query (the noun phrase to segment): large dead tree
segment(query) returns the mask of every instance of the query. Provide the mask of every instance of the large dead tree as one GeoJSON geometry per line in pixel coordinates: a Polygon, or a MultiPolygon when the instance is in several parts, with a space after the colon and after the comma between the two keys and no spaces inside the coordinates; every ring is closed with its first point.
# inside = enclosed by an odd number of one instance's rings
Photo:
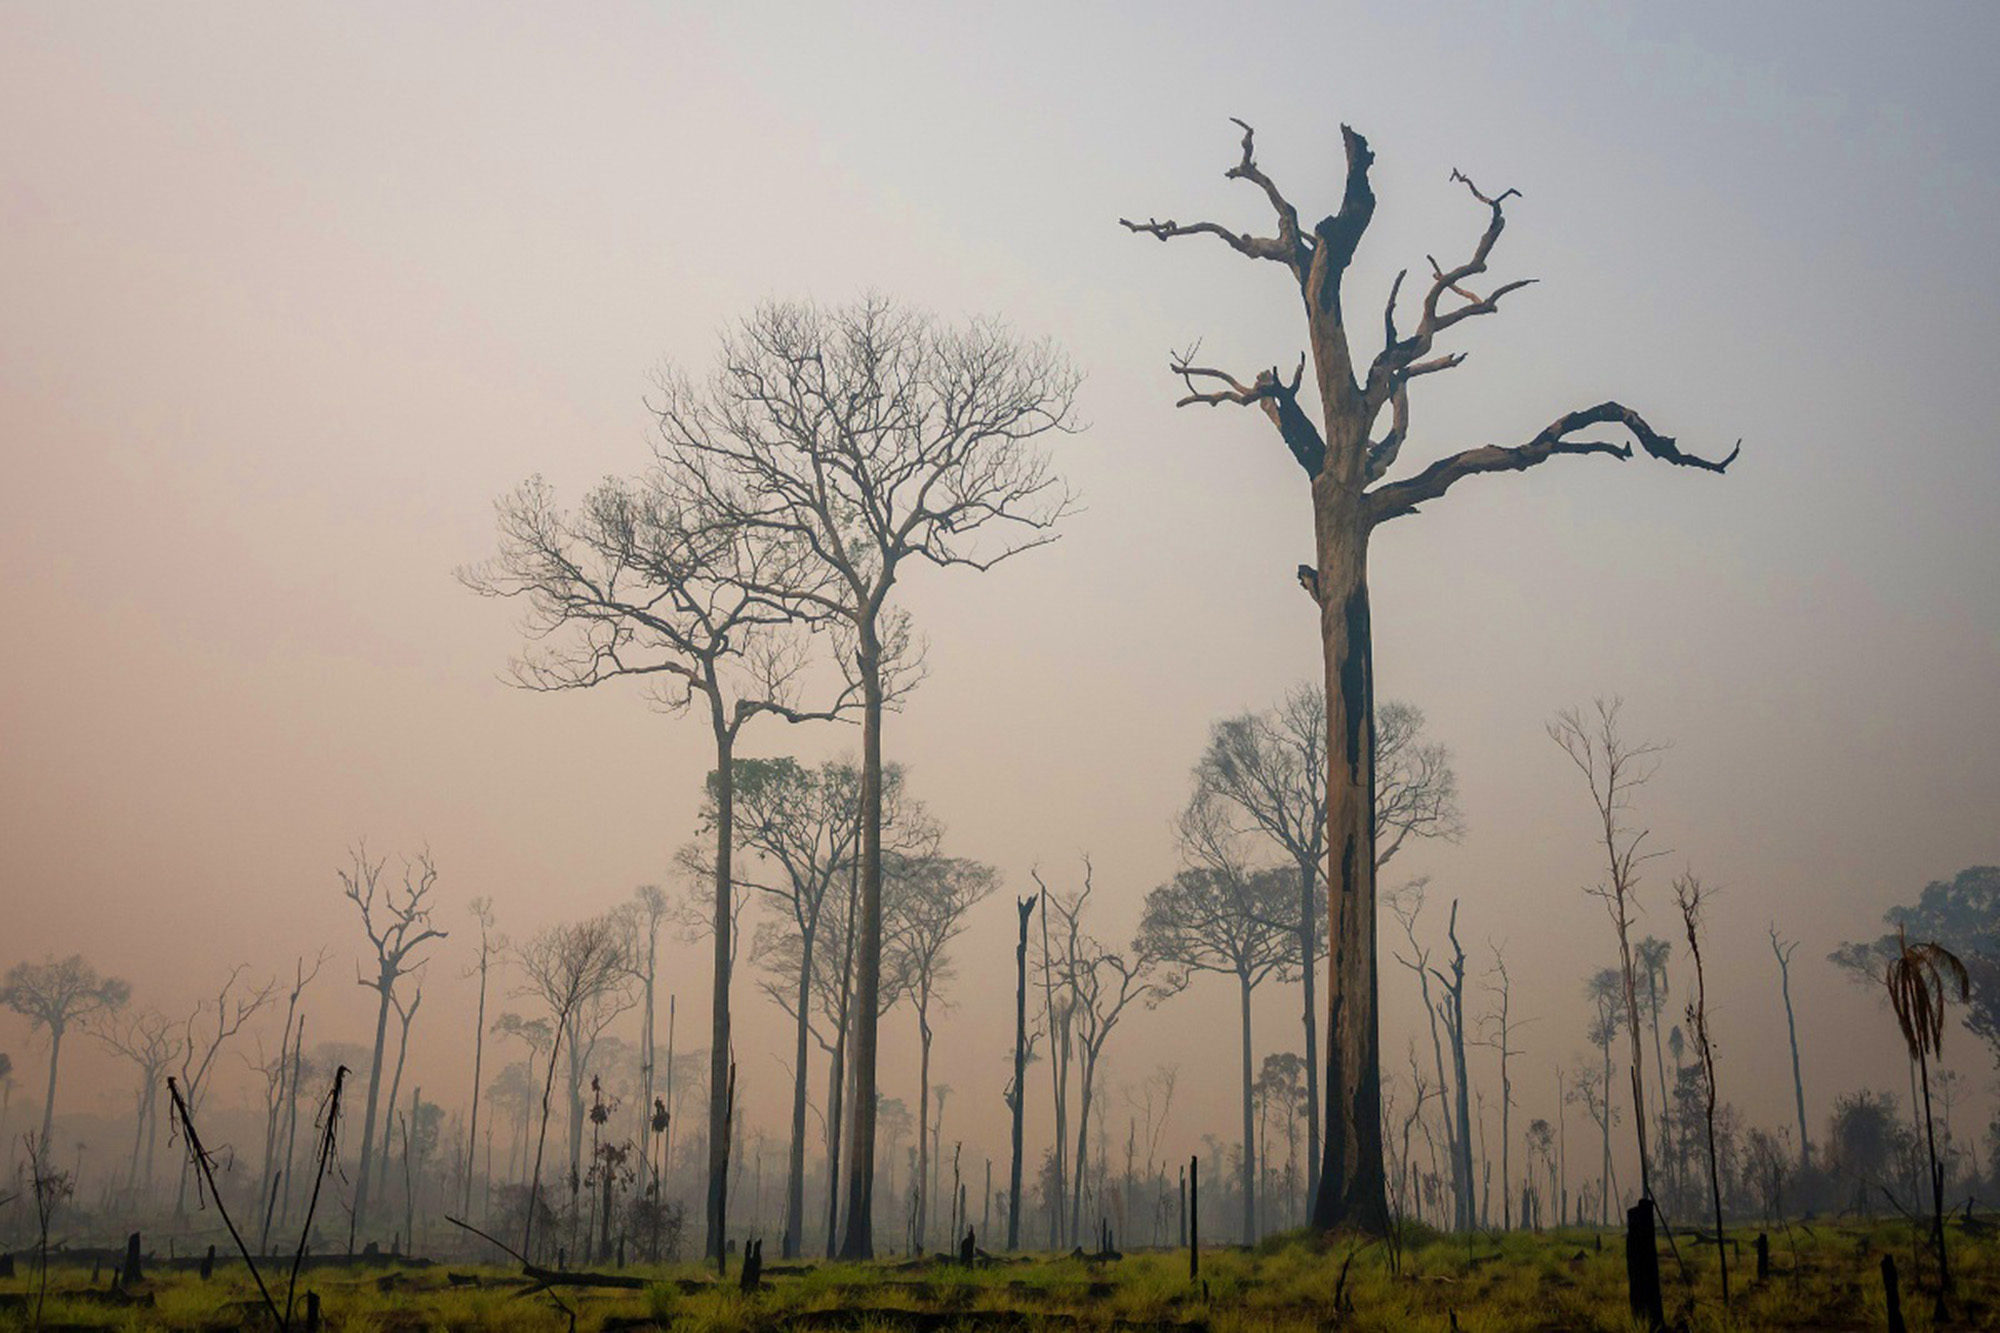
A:
{"type": "Polygon", "coordinates": [[[1180,405],[1254,405],[1267,416],[1309,479],[1315,527],[1314,557],[1296,575],[1317,607],[1323,651],[1329,749],[1327,820],[1329,865],[1328,1124],[1314,1226],[1347,1225],[1379,1233],[1388,1223],[1382,1144],[1380,1050],[1376,977],[1373,662],[1367,568],[1370,539],[1378,524],[1416,512],[1468,476],[1524,470],[1566,454],[1630,459],[1637,447],[1662,462],[1721,472],[1737,455],[1715,462],[1684,452],[1630,407],[1613,400],[1566,412],[1519,446],[1487,444],[1454,453],[1400,480],[1390,480],[1410,431],[1409,384],[1463,363],[1464,352],[1438,352],[1438,339],[1460,323],[1496,312],[1502,299],[1531,282],[1523,278],[1476,290],[1504,226],[1504,205],[1518,191],[1485,192],[1456,170],[1452,177],[1487,214],[1487,224],[1466,260],[1447,266],[1432,261],[1415,322],[1406,332],[1398,327],[1399,274],[1381,314],[1382,350],[1357,360],[1343,300],[1343,279],[1373,215],[1372,152],[1363,136],[1344,126],[1345,182],[1339,210],[1309,225],[1255,159],[1253,131],[1244,124],[1240,158],[1224,175],[1256,186],[1275,215],[1272,235],[1240,232],[1213,222],[1121,221],[1131,231],[1164,240],[1211,236],[1244,257],[1283,266],[1301,296],[1307,323],[1307,350],[1289,376],[1275,367],[1247,379],[1195,361],[1193,351],[1170,362],[1188,389],[1180,405]],[[1592,433],[1599,427],[1623,433],[1629,440],[1592,433]]]}
{"type": "Polygon", "coordinates": [[[846,666],[862,702],[861,842],[855,1024],[852,1037],[855,1080],[842,1256],[872,1258],[879,1003],[883,935],[881,822],[882,719],[898,688],[893,667],[911,647],[908,616],[891,601],[896,582],[916,563],[981,570],[1053,540],[1072,502],[1038,444],[1043,437],[1071,429],[1077,374],[1050,344],[1020,341],[992,320],[954,328],[874,296],[839,309],[775,303],[762,306],[725,340],[716,370],[704,386],[670,373],[659,384],[660,461],[727,521],[809,554],[826,579],[798,598],[841,628],[846,666]]]}

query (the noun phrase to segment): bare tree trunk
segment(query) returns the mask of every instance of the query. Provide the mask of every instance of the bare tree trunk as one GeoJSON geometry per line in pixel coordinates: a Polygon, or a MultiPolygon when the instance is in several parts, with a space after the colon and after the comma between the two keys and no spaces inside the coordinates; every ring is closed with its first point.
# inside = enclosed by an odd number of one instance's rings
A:
{"type": "Polygon", "coordinates": [[[1794,944],[1781,944],[1774,925],[1770,929],[1770,940],[1781,969],[1781,987],[1787,1022],[1795,1096],[1796,1113],[1800,1139],[1800,1156],[1801,1170],[1809,1170],[1811,1165],[1810,1144],[1808,1131],[1795,1017],[1789,989],[1789,957],[1794,944]]]}
{"type": "Polygon", "coordinates": [[[716,839],[713,918],[712,1007],[705,1257],[719,1262],[723,1257],[726,1198],[728,1091],[731,1037],[730,992],[731,977],[733,809],[733,734],[722,713],[719,693],[710,693],[717,753],[715,807],[716,839]]]}
{"type": "Polygon", "coordinates": [[[1028,921],[1040,900],[1039,895],[1018,901],[1019,931],[1017,950],[1016,1031],[1011,1113],[1011,1158],[1008,1203],[1008,1226],[1007,1247],[1009,1251],[1018,1250],[1019,1244],[1020,1201],[1023,1172],[1026,1051],[1026,1014],[1028,921]]]}
{"type": "Polygon", "coordinates": [[[928,1022],[928,999],[920,994],[917,1001],[917,1011],[920,1041],[918,1151],[917,1169],[914,1184],[914,1238],[916,1252],[920,1255],[928,1249],[927,1235],[932,1147],[929,1131],[930,1075],[930,1058],[933,1033],[928,1022]]]}
{"type": "Polygon", "coordinates": [[[835,1046],[829,1071],[829,1108],[827,1120],[827,1190],[826,1257],[837,1258],[839,1239],[842,1128],[849,1071],[846,1058],[853,1003],[853,966],[859,890],[859,861],[851,867],[845,945],[841,976],[842,980],[835,1046]]]}
{"type": "Polygon", "coordinates": [[[1318,1049],[1317,942],[1319,926],[1317,903],[1318,866],[1310,861],[1300,864],[1301,886],[1299,929],[1302,971],[1303,1053],[1306,1093],[1307,1139],[1307,1198],[1317,1198],[1321,1170],[1322,1126],[1318,1049]]]}
{"type": "Polygon", "coordinates": [[[386,1037],[386,1023],[390,1006],[390,988],[393,984],[393,975],[386,975],[375,983],[379,998],[377,1022],[372,1053],[369,1089],[363,1125],[360,1160],[355,1181],[354,1205],[350,1218],[348,1250],[352,1254],[356,1234],[365,1231],[368,1213],[370,1171],[380,1089],[380,1080],[386,1037]]]}
{"type": "Polygon", "coordinates": [[[1347,1227],[1379,1235],[1389,1223],[1382,1141],[1376,921],[1372,636],[1367,578],[1367,530],[1360,511],[1359,487],[1341,484],[1338,465],[1331,464],[1313,480],[1317,557],[1316,583],[1324,657],[1329,742],[1328,765],[1329,934],[1326,1139],[1313,1219],[1315,1230],[1347,1227]]]}
{"type": "Polygon", "coordinates": [[[479,995],[476,1015],[475,1052],[470,1119],[467,1138],[468,1147],[460,1210],[469,1213],[476,1153],[479,1118],[479,1104],[483,1065],[483,1042],[488,973],[488,957],[484,941],[482,940],[479,995]]]}
{"type": "Polygon", "coordinates": [[[50,1028],[51,1034],[51,1044],[42,1128],[37,1144],[40,1161],[45,1165],[51,1162],[50,1149],[60,1050],[64,1029],[60,1024],[52,1024],[50,1028]]]}
{"type": "Polygon", "coordinates": [[[1243,1156],[1242,1177],[1243,1207],[1243,1242],[1248,1246],[1256,1241],[1256,1167],[1257,1153],[1254,1138],[1252,1028],[1251,1023],[1252,982],[1248,973],[1239,973],[1241,1037],[1243,1156]]]}
{"type": "Polygon", "coordinates": [[[808,1047],[815,932],[806,931],[801,934],[801,967],[797,994],[794,1051],[794,1086],[786,1190],[785,1229],[781,1242],[781,1256],[786,1259],[797,1259],[801,1254],[807,1106],[808,1047]]]}
{"type": "Polygon", "coordinates": [[[848,1201],[840,1257],[853,1260],[873,1258],[872,1201],[875,1167],[880,970],[882,941],[881,868],[882,770],[881,730],[884,699],[881,672],[882,651],[873,617],[878,600],[861,620],[859,663],[864,695],[862,777],[860,795],[860,912],[856,987],[858,1004],[853,1016],[853,1060],[855,1091],[848,1148],[848,1201]]]}

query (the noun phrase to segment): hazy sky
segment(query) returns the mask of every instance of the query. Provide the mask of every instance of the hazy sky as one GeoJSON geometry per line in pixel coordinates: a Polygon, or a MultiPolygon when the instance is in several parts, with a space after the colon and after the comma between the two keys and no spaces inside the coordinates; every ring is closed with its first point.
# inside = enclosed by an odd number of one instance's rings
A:
{"type": "MultiPolygon", "coordinates": [[[[1547,1069],[1585,1048],[1579,979],[1611,959],[1585,791],[1542,729],[1556,708],[1622,693],[1634,732],[1676,742],[1639,808],[1662,847],[1646,928],[1674,935],[1664,880],[1687,863],[1720,887],[1712,959],[1724,1094],[1764,1124],[1789,1116],[1768,921],[1802,938],[1796,987],[1815,1133],[1836,1091],[1904,1085],[1891,1020],[1820,961],[1927,882],[2000,857],[2000,453],[1995,444],[2000,12],[1978,5],[1385,6],[697,5],[301,7],[7,4],[0,8],[0,768],[0,961],[79,950],[160,1007],[182,1011],[238,960],[270,971],[328,941],[336,960],[309,999],[316,1036],[364,1037],[369,998],[347,980],[359,932],[333,876],[356,837],[393,856],[430,844],[452,941],[433,962],[412,1051],[427,1094],[457,1106],[470,1013],[468,898],[489,894],[513,936],[620,901],[690,836],[709,743],[703,726],[651,714],[633,690],[530,697],[497,679],[518,638],[507,608],[469,596],[450,571],[492,550],[492,498],[539,470],[568,495],[646,458],[646,377],[663,360],[703,364],[719,327],[765,298],[890,293],[954,317],[987,311],[1062,342],[1085,370],[1086,433],[1058,447],[1086,507],[1058,545],[987,576],[919,570],[904,585],[932,670],[885,742],[962,853],[998,864],[1007,884],[966,935],[937,1077],[957,1088],[947,1133],[1001,1146],[1014,893],[1091,851],[1111,936],[1176,864],[1168,827],[1211,719],[1270,701],[1318,668],[1313,612],[1290,573],[1311,551],[1305,479],[1257,413],[1176,409],[1165,354],[1190,342],[1242,373],[1298,357],[1304,329],[1284,273],[1196,239],[1163,246],[1116,227],[1120,214],[1267,225],[1258,193],[1226,180],[1241,116],[1259,127],[1261,163],[1314,218],[1336,203],[1343,119],[1371,137],[1380,206],[1348,288],[1372,312],[1397,268],[1465,252],[1484,219],[1448,172],[1519,190],[1494,273],[1544,280],[1450,337],[1467,366],[1416,386],[1410,460],[1528,436],[1562,411],[1618,396],[1697,451],[1745,450],[1729,475],[1570,458],[1523,476],[1483,477],[1379,535],[1373,564],[1380,694],[1419,703],[1458,759],[1470,836],[1399,859],[1514,960],[1523,1116],[1550,1112],[1547,1069]]],[[[1233,1135],[1234,1005],[1208,981],[1114,1039],[1112,1086],[1182,1062],[1176,1136],[1233,1135]]],[[[744,977],[741,1043],[751,1114],[778,1130],[781,1018],[744,977]]],[[[127,1071],[79,1047],[64,1105],[109,1114],[128,1105],[127,1071]]],[[[675,946],[683,1048],[705,1042],[701,950],[675,946]]],[[[752,753],[839,754],[852,732],[759,728],[752,753]]],[[[1295,994],[1260,998],[1259,1052],[1296,1043],[1295,994]]],[[[1393,966],[1383,999],[1393,1062],[1421,1012],[1393,966]]],[[[19,1100],[40,1097],[42,1049],[7,1015],[19,1100]]],[[[885,1090],[913,1098],[911,1018],[896,1013],[885,1090]]],[[[1989,1084],[1985,1055],[1959,1032],[1947,1058],[1989,1084]]]]}

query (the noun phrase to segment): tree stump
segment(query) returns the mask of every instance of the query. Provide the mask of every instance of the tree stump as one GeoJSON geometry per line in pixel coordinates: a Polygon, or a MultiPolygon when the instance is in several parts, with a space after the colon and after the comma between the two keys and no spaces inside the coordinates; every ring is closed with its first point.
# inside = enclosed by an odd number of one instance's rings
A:
{"type": "Polygon", "coordinates": [[[198,1273],[200,1280],[206,1282],[212,1278],[215,1260],[215,1245],[209,1244],[199,1266],[198,1273]]]}
{"type": "Polygon", "coordinates": [[[1665,1327],[1655,1227],[1651,1200],[1642,1198],[1627,1214],[1626,1253],[1631,1316],[1656,1333],[1665,1327]]]}
{"type": "Polygon", "coordinates": [[[1759,1282],[1769,1281],[1769,1242],[1766,1234],[1760,1232],[1755,1241],[1756,1265],[1756,1277],[1759,1282]]]}
{"type": "Polygon", "coordinates": [[[1902,1315],[1898,1275],[1893,1256],[1885,1254],[1881,1262],[1882,1279],[1884,1286],[1888,1333],[1906,1333],[1906,1326],[1902,1315]]]}
{"type": "Polygon", "coordinates": [[[124,1261],[120,1277],[121,1285],[128,1287],[135,1285],[142,1280],[140,1249],[141,1238],[140,1233],[135,1231],[128,1236],[124,1261]]]}
{"type": "Polygon", "coordinates": [[[1191,1157],[1188,1178],[1188,1240],[1190,1281],[1199,1280],[1198,1174],[1198,1157],[1191,1157]]]}

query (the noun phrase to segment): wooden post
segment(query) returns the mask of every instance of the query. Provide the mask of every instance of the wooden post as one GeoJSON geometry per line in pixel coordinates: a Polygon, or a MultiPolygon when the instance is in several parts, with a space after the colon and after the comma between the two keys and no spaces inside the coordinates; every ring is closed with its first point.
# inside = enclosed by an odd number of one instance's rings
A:
{"type": "Polygon", "coordinates": [[[120,1278],[121,1285],[128,1287],[135,1285],[142,1280],[140,1253],[141,1234],[135,1231],[128,1236],[125,1258],[120,1278]]]}
{"type": "Polygon", "coordinates": [[[1191,1157],[1187,1176],[1188,1192],[1188,1240],[1190,1281],[1196,1281],[1199,1277],[1198,1183],[1198,1157],[1191,1157]]]}
{"type": "Polygon", "coordinates": [[[1626,1259],[1631,1314],[1635,1320],[1643,1322],[1649,1330],[1664,1329],[1664,1315],[1652,1201],[1644,1197],[1628,1211],[1628,1227],[1626,1235],[1626,1259]]]}
{"type": "Polygon", "coordinates": [[[1766,1233],[1759,1233],[1755,1242],[1756,1264],[1756,1275],[1759,1282],[1769,1281],[1769,1245],[1766,1233]]]}
{"type": "Polygon", "coordinates": [[[321,1319],[321,1301],[318,1293],[314,1291],[308,1291],[306,1298],[306,1333],[318,1333],[322,1326],[321,1319]]]}
{"type": "Polygon", "coordinates": [[[206,1282],[212,1278],[215,1259],[215,1245],[209,1244],[200,1263],[198,1273],[200,1280],[206,1282]]]}
{"type": "Polygon", "coordinates": [[[1893,1256],[1884,1254],[1881,1264],[1882,1279],[1884,1285],[1888,1333],[1907,1333],[1901,1309],[1898,1275],[1893,1256]]]}

